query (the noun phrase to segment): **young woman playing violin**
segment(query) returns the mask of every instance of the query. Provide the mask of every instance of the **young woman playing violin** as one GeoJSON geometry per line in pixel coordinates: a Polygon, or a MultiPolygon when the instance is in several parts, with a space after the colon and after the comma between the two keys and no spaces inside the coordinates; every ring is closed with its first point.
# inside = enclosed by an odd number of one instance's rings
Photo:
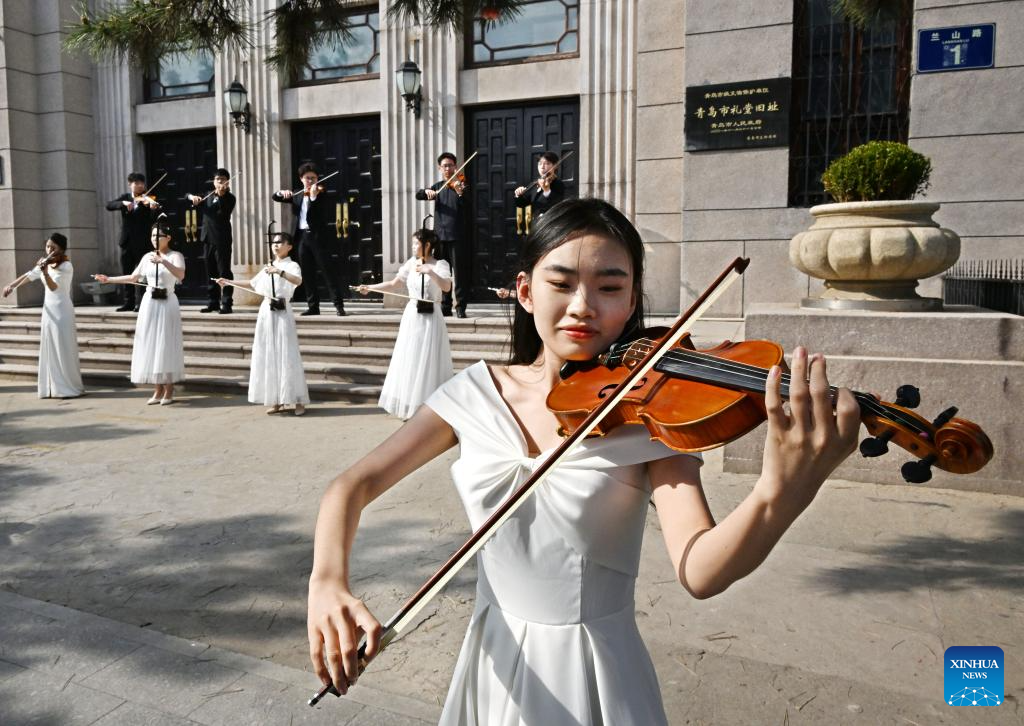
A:
{"type": "Polygon", "coordinates": [[[465,284],[470,263],[468,251],[464,248],[464,195],[466,188],[465,175],[456,173],[459,168],[455,155],[450,152],[443,152],[437,158],[438,172],[442,178],[430,186],[416,191],[415,198],[421,201],[430,201],[434,203],[433,211],[434,223],[433,230],[438,237],[434,252],[435,256],[448,262],[451,267],[453,279],[452,289],[444,293],[441,304],[442,315],[451,316],[454,298],[457,317],[466,318],[467,300],[470,288],[465,284]]]}
{"type": "Polygon", "coordinates": [[[133,384],[155,384],[154,393],[147,403],[165,405],[173,403],[173,383],[183,380],[185,373],[181,313],[174,287],[185,278],[185,260],[183,254],[170,249],[171,231],[164,218],[152,226],[151,235],[152,251],[143,258],[131,274],[115,277],[98,274],[93,277],[99,281],[135,285],[144,284],[146,288],[137,320],[133,344],[130,379],[133,384]]]}
{"type": "Polygon", "coordinates": [[[28,281],[41,280],[45,287],[43,312],[41,321],[38,378],[38,394],[40,398],[67,398],[81,396],[84,390],[81,376],[74,307],[70,295],[74,272],[73,267],[66,254],[68,240],[62,233],[53,232],[45,242],[45,256],[39,260],[34,268],[3,289],[3,297],[7,297],[18,287],[28,281]]]}
{"type": "MultiPolygon", "coordinates": [[[[715,523],[702,490],[699,454],[682,454],[650,438],[644,426],[619,426],[602,437],[583,440],[479,551],[477,601],[441,718],[442,724],[666,724],[656,676],[634,621],[633,593],[648,502],[655,504],[668,554],[681,586],[700,599],[715,596],[756,569],[817,493],[825,479],[853,449],[859,426],[858,406],[850,392],[841,388],[833,407],[823,357],[798,348],[793,353],[788,412],[782,405],[779,367],[770,369],[765,400],[769,420],[762,472],[752,492],[720,522],[715,523]]],[[[357,643],[365,633],[367,659],[381,650],[381,623],[350,590],[349,556],[363,507],[414,470],[457,444],[462,452],[451,472],[474,530],[559,444],[558,422],[545,403],[566,361],[590,361],[626,333],[642,327],[643,247],[637,231],[622,214],[601,200],[569,200],[550,211],[528,238],[521,259],[510,362],[505,366],[471,365],[435,392],[406,425],[331,483],[320,505],[308,602],[308,631],[311,659],[318,677],[344,694],[358,676],[357,643]]]]}

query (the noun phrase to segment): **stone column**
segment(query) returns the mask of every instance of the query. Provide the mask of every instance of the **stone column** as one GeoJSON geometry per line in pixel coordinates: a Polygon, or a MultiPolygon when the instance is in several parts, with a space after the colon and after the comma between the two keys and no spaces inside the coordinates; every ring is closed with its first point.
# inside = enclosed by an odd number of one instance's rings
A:
{"type": "Polygon", "coordinates": [[[636,109],[636,68],[637,0],[581,0],[579,36],[581,65],[579,191],[581,196],[596,196],[609,201],[632,219],[635,209],[636,109]]]}
{"type": "MultiPolygon", "coordinates": [[[[234,177],[231,186],[238,202],[233,217],[233,270],[240,279],[249,279],[270,259],[266,231],[271,220],[277,220],[276,231],[290,231],[291,218],[282,205],[271,201],[274,191],[294,184],[294,175],[290,169],[290,151],[286,127],[282,122],[281,80],[279,74],[264,61],[274,41],[273,24],[264,21],[267,13],[276,7],[274,0],[252,0],[249,19],[256,29],[251,47],[220,53],[216,59],[216,124],[218,163],[228,169],[234,177]],[[251,115],[249,132],[236,128],[223,99],[223,91],[236,79],[247,89],[251,115]]],[[[260,297],[236,288],[235,299],[241,305],[258,304],[260,297]]]]}
{"type": "MultiPolygon", "coordinates": [[[[95,162],[103,152],[103,138],[95,133],[91,93],[93,74],[89,59],[65,54],[61,48],[66,26],[76,18],[73,0],[48,0],[34,4],[4,0],[0,7],[0,145],[5,177],[0,188],[0,278],[3,285],[27,270],[41,255],[45,237],[54,230],[68,235],[78,283],[106,259],[102,249],[98,249],[95,162]]],[[[43,298],[42,285],[26,285],[2,302],[6,304],[39,304],[43,298]]],[[[72,292],[77,297],[82,297],[76,285],[72,292]]]]}

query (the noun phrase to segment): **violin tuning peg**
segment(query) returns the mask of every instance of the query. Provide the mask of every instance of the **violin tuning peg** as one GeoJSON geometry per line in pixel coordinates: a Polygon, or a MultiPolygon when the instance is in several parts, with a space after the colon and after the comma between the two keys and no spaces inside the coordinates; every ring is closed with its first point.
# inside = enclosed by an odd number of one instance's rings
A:
{"type": "Polygon", "coordinates": [[[930,455],[925,458],[918,461],[910,462],[906,462],[901,468],[901,473],[905,481],[909,483],[921,484],[928,481],[932,478],[931,467],[937,458],[933,455],[930,455]]]}
{"type": "Polygon", "coordinates": [[[896,395],[895,404],[906,408],[915,408],[919,405],[921,400],[920,395],[920,391],[916,386],[909,385],[901,385],[897,390],[896,395]]]}
{"type": "Polygon", "coordinates": [[[892,431],[887,431],[877,437],[873,437],[865,438],[860,444],[859,449],[861,454],[866,458],[871,458],[881,456],[888,453],[888,442],[895,433],[892,431]]]}
{"type": "Polygon", "coordinates": [[[935,428],[940,428],[943,426],[956,415],[958,411],[958,407],[949,407],[937,416],[932,423],[935,428]]]}

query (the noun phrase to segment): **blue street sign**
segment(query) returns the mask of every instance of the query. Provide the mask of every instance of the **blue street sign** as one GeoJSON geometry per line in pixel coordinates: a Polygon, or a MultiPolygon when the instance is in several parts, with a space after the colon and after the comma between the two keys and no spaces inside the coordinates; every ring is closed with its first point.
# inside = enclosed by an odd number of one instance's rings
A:
{"type": "Polygon", "coordinates": [[[984,68],[991,68],[994,64],[995,23],[967,26],[924,29],[918,30],[918,72],[922,73],[984,68]]]}

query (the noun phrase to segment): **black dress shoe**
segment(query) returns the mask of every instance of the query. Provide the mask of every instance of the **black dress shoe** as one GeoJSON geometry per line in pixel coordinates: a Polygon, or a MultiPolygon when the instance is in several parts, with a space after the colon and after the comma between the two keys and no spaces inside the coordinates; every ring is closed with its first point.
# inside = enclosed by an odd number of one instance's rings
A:
{"type": "Polygon", "coordinates": [[[442,315],[445,317],[451,317],[453,313],[451,309],[442,309],[442,315]]]}
{"type": "Polygon", "coordinates": [[[313,316],[321,314],[319,308],[309,308],[301,313],[300,312],[300,316],[313,316]]]}
{"type": "Polygon", "coordinates": [[[134,312],[138,313],[140,310],[140,306],[138,305],[132,308],[133,312],[134,312]]]}
{"type": "Polygon", "coordinates": [[[217,312],[219,308],[214,304],[209,304],[205,307],[199,310],[200,313],[208,313],[217,312]]]}
{"type": "Polygon", "coordinates": [[[460,308],[456,310],[456,316],[463,319],[467,318],[467,314],[465,309],[460,308]]]}
{"type": "Polygon", "coordinates": [[[220,315],[230,314],[233,312],[231,306],[222,306],[218,311],[220,315]]]}
{"type": "Polygon", "coordinates": [[[336,307],[336,312],[337,316],[346,316],[347,314],[344,308],[342,307],[338,307],[337,309],[336,307]]]}
{"type": "Polygon", "coordinates": [[[125,312],[133,310],[133,305],[129,303],[126,303],[115,309],[115,312],[125,312]]]}

